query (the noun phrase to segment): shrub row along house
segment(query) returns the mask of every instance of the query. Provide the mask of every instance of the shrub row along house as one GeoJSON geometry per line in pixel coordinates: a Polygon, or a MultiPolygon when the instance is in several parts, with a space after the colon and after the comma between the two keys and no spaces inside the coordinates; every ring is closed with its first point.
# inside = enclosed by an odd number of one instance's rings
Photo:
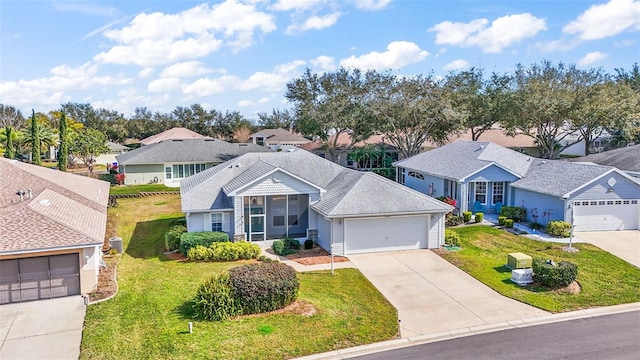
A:
{"type": "Polygon", "coordinates": [[[0,304],[52,298],[89,293],[96,289],[106,225],[109,183],[21,162],[0,158],[0,265],[0,304]]]}
{"type": "Polygon", "coordinates": [[[222,231],[237,239],[247,239],[251,241],[263,241],[285,237],[314,239],[326,250],[341,255],[378,251],[440,247],[444,240],[444,216],[453,209],[449,205],[375,174],[348,169],[303,150],[294,150],[285,152],[248,153],[184,179],[181,184],[182,211],[186,214],[188,231],[222,231]]]}
{"type": "Polygon", "coordinates": [[[544,224],[552,220],[560,220],[573,223],[576,231],[626,230],[638,229],[640,224],[640,180],[614,167],[585,163],[538,159],[488,142],[460,141],[393,163],[397,170],[397,181],[409,187],[434,197],[445,196],[455,199],[460,213],[467,211],[489,213],[499,211],[500,206],[507,205],[525,208],[527,220],[544,224]]]}

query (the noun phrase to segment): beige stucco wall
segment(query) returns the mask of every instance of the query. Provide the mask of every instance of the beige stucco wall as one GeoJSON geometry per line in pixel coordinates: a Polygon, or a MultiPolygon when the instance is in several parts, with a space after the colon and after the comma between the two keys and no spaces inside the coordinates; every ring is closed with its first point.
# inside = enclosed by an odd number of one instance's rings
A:
{"type": "Polygon", "coordinates": [[[125,185],[133,185],[148,184],[152,182],[157,178],[159,183],[164,183],[164,168],[162,164],[146,164],[144,165],[128,165],[124,166],[125,180],[125,185]]]}

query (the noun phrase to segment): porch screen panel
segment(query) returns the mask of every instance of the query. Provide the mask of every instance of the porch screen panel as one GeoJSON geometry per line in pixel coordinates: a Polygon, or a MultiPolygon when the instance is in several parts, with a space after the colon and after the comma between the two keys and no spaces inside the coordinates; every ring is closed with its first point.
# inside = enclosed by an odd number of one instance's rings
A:
{"type": "Polygon", "coordinates": [[[286,214],[287,196],[285,195],[267,196],[267,199],[267,239],[277,239],[286,236],[286,214]]]}

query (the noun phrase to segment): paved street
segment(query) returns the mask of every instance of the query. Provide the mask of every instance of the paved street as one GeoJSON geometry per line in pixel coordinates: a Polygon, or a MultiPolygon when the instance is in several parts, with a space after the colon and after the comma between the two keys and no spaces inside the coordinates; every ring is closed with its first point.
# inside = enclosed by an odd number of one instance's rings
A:
{"type": "Polygon", "coordinates": [[[548,324],[508,330],[460,338],[428,344],[418,345],[357,357],[352,359],[370,360],[447,359],[472,359],[476,360],[489,359],[493,360],[534,359],[575,359],[584,360],[621,359],[638,360],[640,353],[640,311],[635,311],[548,324]]]}

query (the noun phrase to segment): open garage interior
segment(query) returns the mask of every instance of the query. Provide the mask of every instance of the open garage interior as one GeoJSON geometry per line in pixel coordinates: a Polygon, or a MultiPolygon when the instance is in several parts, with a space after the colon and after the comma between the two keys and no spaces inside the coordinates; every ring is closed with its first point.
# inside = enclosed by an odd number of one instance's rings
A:
{"type": "Polygon", "coordinates": [[[575,210],[574,221],[575,231],[600,231],[623,230],[635,230],[639,229],[640,217],[640,209],[639,200],[591,200],[575,201],[573,205],[575,210]]]}
{"type": "Polygon", "coordinates": [[[80,294],[80,266],[78,253],[66,254],[15,259],[0,260],[0,304],[13,303],[61,297],[80,294]]]}

